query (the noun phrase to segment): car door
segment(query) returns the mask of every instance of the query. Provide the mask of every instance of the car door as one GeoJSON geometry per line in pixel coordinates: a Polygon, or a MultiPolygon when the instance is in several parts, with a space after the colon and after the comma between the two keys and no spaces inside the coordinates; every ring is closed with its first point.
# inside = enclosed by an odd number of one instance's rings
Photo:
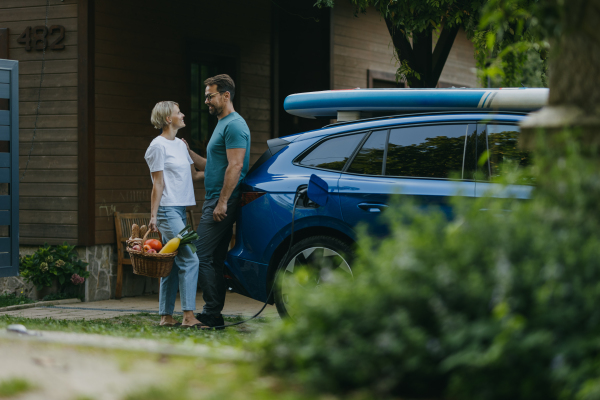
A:
{"type": "Polygon", "coordinates": [[[475,183],[463,175],[473,166],[466,166],[465,151],[468,134],[476,129],[475,124],[460,123],[398,127],[370,132],[341,175],[339,183],[340,203],[344,220],[351,226],[367,223],[372,234],[386,234],[385,221],[379,217],[391,203],[393,195],[411,199],[423,207],[440,207],[448,215],[452,215],[448,201],[452,195],[475,196],[475,183]]]}
{"type": "Polygon", "coordinates": [[[520,131],[518,126],[505,123],[489,123],[487,124],[478,124],[476,144],[478,160],[476,178],[476,197],[482,197],[488,195],[494,197],[513,197],[523,199],[528,199],[534,184],[526,178],[522,178],[519,184],[504,185],[492,182],[494,179],[504,177],[522,167],[529,165],[531,161],[530,154],[518,148],[518,138],[520,131]]]}

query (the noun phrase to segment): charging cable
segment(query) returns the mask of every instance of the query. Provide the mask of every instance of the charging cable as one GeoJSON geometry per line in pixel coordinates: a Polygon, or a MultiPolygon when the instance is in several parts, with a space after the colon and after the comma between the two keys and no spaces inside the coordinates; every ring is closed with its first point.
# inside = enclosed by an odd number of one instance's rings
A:
{"type": "MultiPolygon", "coordinates": [[[[255,315],[250,318],[246,320],[230,324],[227,324],[219,326],[209,327],[212,329],[222,329],[226,327],[229,327],[243,324],[252,320],[259,316],[264,310],[266,308],[269,299],[273,293],[273,291],[277,282],[277,277],[281,270],[277,269],[275,277],[269,293],[263,306],[255,315]]],[[[304,188],[297,191],[293,206],[292,215],[291,229],[290,242],[287,250],[282,260],[286,260],[291,250],[293,244],[294,232],[295,212],[298,201],[307,191],[307,188],[304,188]]],[[[204,329],[208,330],[208,328],[204,328],[204,329]]]]}

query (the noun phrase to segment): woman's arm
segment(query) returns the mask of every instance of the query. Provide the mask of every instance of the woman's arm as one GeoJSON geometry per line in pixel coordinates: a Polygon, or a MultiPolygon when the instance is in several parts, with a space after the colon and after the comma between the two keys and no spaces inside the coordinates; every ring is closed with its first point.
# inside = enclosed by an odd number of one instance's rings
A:
{"type": "Polygon", "coordinates": [[[153,180],[153,187],[151,197],[151,216],[149,224],[149,229],[154,232],[158,232],[157,225],[157,215],[158,209],[162,195],[164,190],[164,186],[163,171],[151,172],[153,180]]]}

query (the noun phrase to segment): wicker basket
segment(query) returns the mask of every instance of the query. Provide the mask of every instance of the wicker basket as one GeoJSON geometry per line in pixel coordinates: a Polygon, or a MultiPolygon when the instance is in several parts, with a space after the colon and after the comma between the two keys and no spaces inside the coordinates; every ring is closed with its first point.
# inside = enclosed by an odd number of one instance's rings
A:
{"type": "Polygon", "coordinates": [[[143,246],[150,231],[149,228],[143,239],[131,239],[127,240],[127,250],[130,255],[134,274],[142,275],[153,278],[159,278],[168,276],[171,271],[175,257],[177,256],[178,252],[165,254],[155,253],[150,254],[146,252],[143,246]],[[141,245],[141,251],[133,250],[131,247],[137,244],[141,245]]]}

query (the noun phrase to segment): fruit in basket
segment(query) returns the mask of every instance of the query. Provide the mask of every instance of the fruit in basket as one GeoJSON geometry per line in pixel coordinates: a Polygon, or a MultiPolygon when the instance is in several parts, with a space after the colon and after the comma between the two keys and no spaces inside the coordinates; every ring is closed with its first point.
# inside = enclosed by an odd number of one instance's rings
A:
{"type": "Polygon", "coordinates": [[[192,252],[196,252],[196,248],[193,242],[198,239],[197,233],[192,229],[190,225],[187,225],[176,237],[168,241],[162,248],[159,253],[163,254],[172,253],[178,250],[181,245],[185,245],[189,246],[192,252]]]}
{"type": "Polygon", "coordinates": [[[147,253],[150,254],[156,254],[157,252],[156,250],[151,248],[152,249],[147,250],[147,253]]]}
{"type": "Polygon", "coordinates": [[[139,251],[141,251],[141,246],[139,245],[134,245],[132,248],[132,250],[139,251]]]}
{"type": "Polygon", "coordinates": [[[143,244],[148,245],[153,249],[157,251],[159,251],[163,248],[162,244],[159,240],[155,239],[149,239],[143,244]]]}
{"type": "Polygon", "coordinates": [[[152,249],[153,248],[149,245],[144,244],[146,245],[142,246],[144,247],[144,249],[146,252],[152,249]]]}

